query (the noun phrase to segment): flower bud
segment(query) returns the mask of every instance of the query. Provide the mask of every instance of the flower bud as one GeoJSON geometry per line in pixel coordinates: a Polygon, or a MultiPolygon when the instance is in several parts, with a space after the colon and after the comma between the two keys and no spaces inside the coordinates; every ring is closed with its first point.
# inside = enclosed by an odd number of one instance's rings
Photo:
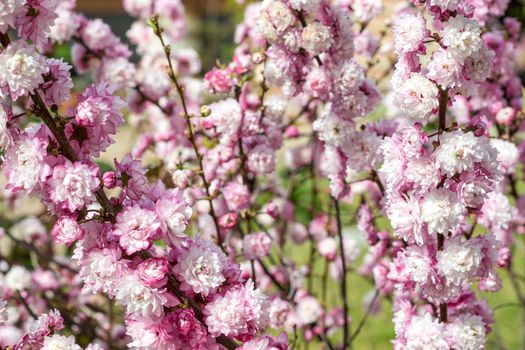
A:
{"type": "Polygon", "coordinates": [[[202,117],[206,117],[210,115],[211,113],[211,107],[210,109],[209,105],[202,105],[200,109],[200,113],[202,117]]]}
{"type": "Polygon", "coordinates": [[[108,171],[103,174],[102,179],[103,184],[105,188],[111,189],[115,187],[116,185],[116,176],[114,172],[112,171],[108,171]]]}

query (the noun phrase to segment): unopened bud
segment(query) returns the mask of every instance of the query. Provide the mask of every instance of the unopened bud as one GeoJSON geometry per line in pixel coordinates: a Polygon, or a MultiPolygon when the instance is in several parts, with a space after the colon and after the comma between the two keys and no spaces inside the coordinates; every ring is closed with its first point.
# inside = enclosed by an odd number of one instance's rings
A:
{"type": "Polygon", "coordinates": [[[108,171],[103,174],[102,179],[103,184],[105,188],[111,189],[115,187],[116,185],[116,174],[112,171],[108,171]]]}
{"type": "Polygon", "coordinates": [[[253,54],[251,58],[253,63],[256,64],[260,64],[264,62],[265,58],[265,57],[264,53],[261,52],[257,52],[253,54]]]}
{"type": "Polygon", "coordinates": [[[211,109],[209,105],[202,105],[200,109],[200,113],[202,117],[206,117],[210,115],[211,113],[211,109]]]}

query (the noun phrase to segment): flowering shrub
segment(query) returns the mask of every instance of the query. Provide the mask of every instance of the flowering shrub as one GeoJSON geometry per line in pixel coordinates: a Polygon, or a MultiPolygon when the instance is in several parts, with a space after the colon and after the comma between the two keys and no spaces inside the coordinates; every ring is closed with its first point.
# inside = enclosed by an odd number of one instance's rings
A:
{"type": "Polygon", "coordinates": [[[523,243],[525,198],[520,192],[521,165],[524,158],[522,85],[515,67],[515,53],[520,40],[520,22],[504,15],[508,1],[412,0],[397,8],[388,30],[375,35],[368,24],[383,13],[378,0],[268,0],[247,4],[244,21],[237,26],[233,59],[197,77],[201,70],[198,53],[182,44],[188,26],[180,0],[124,0],[123,7],[136,19],[127,35],[139,59],[132,63],[133,52],[101,19],[90,19],[74,11],[74,0],[6,0],[0,6],[0,135],[4,184],[0,239],[0,349],[203,349],[286,350],[307,342],[326,349],[350,349],[372,313],[380,312],[380,299],[391,301],[395,349],[483,349],[494,326],[494,313],[477,291],[496,292],[503,287],[498,271],[506,269],[525,313],[525,296],[512,260],[516,241],[523,243]],[[366,298],[363,318],[352,317],[350,300],[356,297],[349,277],[357,274],[374,285],[366,298]],[[138,136],[130,153],[108,165],[104,162],[114,141],[130,143],[118,133],[132,128],[138,136]],[[53,56],[55,46],[70,43],[71,62],[53,56]],[[384,73],[374,74],[379,56],[391,56],[384,73]],[[337,298],[328,301],[327,289],[337,289],[337,298]],[[305,259],[288,253],[298,247],[305,259]]]}

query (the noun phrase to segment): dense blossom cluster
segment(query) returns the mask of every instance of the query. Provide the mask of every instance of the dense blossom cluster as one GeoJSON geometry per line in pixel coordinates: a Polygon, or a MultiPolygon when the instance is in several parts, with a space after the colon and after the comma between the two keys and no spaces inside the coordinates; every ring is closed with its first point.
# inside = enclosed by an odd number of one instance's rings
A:
{"type": "Polygon", "coordinates": [[[123,0],[124,9],[136,19],[126,34],[133,49],[113,33],[109,24],[76,13],[74,0],[6,0],[0,4],[0,141],[4,190],[0,234],[0,348],[56,350],[147,349],[200,349],[287,350],[302,342],[331,349],[350,349],[370,314],[380,311],[382,297],[393,302],[394,349],[483,349],[494,324],[493,310],[475,291],[496,292],[503,286],[497,269],[507,269],[520,300],[524,300],[513,266],[513,242],[522,238],[524,199],[518,186],[525,142],[522,137],[523,96],[514,56],[521,39],[519,21],[504,15],[509,1],[412,0],[396,10],[391,25],[393,44],[368,27],[384,10],[380,0],[266,0],[246,5],[244,21],[236,27],[233,58],[203,73],[198,53],[184,44],[188,23],[180,0],[123,0]],[[352,319],[348,300],[356,297],[347,279],[354,272],[375,286],[363,298],[364,318],[352,319]],[[111,145],[119,139],[119,129],[126,123],[138,136],[126,155],[107,158],[111,145]],[[371,73],[381,54],[395,56],[392,75],[378,76],[371,73]],[[55,45],[70,44],[71,62],[53,56],[55,45]]]}

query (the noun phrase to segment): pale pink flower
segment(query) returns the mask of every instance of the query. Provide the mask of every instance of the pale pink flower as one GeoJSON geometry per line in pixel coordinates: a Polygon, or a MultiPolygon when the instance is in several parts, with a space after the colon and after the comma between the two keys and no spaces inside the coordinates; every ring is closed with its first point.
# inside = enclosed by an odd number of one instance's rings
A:
{"type": "Polygon", "coordinates": [[[117,217],[115,227],[112,233],[119,238],[119,245],[125,250],[127,254],[132,254],[139,251],[144,250],[150,247],[154,239],[158,234],[158,230],[161,225],[159,219],[154,211],[139,206],[136,204],[131,206],[127,206],[117,217]]]}
{"type": "Polygon", "coordinates": [[[264,330],[269,321],[268,316],[269,303],[263,293],[259,290],[254,288],[253,282],[250,280],[244,285],[228,290],[223,296],[219,296],[205,307],[204,311],[206,316],[205,321],[209,331],[213,336],[217,336],[221,334],[228,336],[240,337],[245,336],[253,336],[256,332],[264,330]]]}
{"type": "Polygon", "coordinates": [[[162,317],[164,314],[164,307],[168,302],[163,291],[151,287],[145,284],[134,274],[128,274],[130,275],[123,276],[117,283],[115,287],[115,300],[117,304],[125,307],[128,314],[134,317],[162,317]]]}
{"type": "Polygon", "coordinates": [[[246,259],[252,260],[257,259],[263,258],[268,255],[270,250],[271,244],[271,239],[266,233],[262,232],[256,232],[245,236],[243,239],[243,253],[246,259]]]}
{"type": "Polygon", "coordinates": [[[76,241],[83,238],[84,234],[84,231],[77,222],[75,218],[68,216],[61,216],[57,221],[54,226],[51,232],[52,237],[54,238],[55,242],[69,246],[76,241]]]}
{"type": "Polygon", "coordinates": [[[169,266],[169,262],[165,259],[159,258],[151,258],[144,261],[138,265],[137,270],[138,275],[141,280],[146,284],[152,287],[159,288],[166,284],[168,277],[169,266]]]}
{"type": "Polygon", "coordinates": [[[223,283],[226,279],[223,272],[226,266],[226,256],[218,247],[208,240],[198,238],[193,241],[189,247],[181,252],[177,259],[177,263],[173,268],[173,272],[183,283],[182,288],[202,295],[207,296],[217,290],[223,283]]]}
{"type": "Polygon", "coordinates": [[[40,88],[43,92],[44,103],[49,106],[55,105],[58,106],[62,103],[70,98],[71,90],[74,87],[69,72],[72,67],[61,59],[48,58],[47,63],[49,67],[49,72],[43,76],[45,81],[40,88]]]}
{"type": "Polygon", "coordinates": [[[30,40],[38,45],[41,45],[45,43],[49,34],[50,26],[54,24],[54,22],[58,15],[56,11],[59,2],[56,0],[27,0],[25,4],[25,10],[18,14],[16,21],[16,25],[18,26],[18,34],[25,39],[30,40]]]}
{"type": "Polygon", "coordinates": [[[20,40],[10,44],[7,48],[0,53],[0,96],[4,98],[9,95],[14,100],[33,92],[40,84],[44,83],[43,74],[48,73],[49,68],[45,61],[45,57],[38,53],[33,46],[29,46],[20,40]]]}
{"type": "Polygon", "coordinates": [[[241,211],[246,209],[249,207],[250,203],[251,194],[246,186],[235,181],[230,181],[223,189],[223,193],[227,206],[230,211],[241,211]]]}
{"type": "Polygon", "coordinates": [[[72,163],[65,159],[64,164],[55,166],[51,177],[49,181],[49,196],[52,201],[51,205],[58,210],[67,210],[71,212],[81,209],[93,202],[95,198],[94,193],[99,186],[100,182],[97,176],[98,172],[98,167],[90,164],[86,164],[79,162],[72,163]]]}

